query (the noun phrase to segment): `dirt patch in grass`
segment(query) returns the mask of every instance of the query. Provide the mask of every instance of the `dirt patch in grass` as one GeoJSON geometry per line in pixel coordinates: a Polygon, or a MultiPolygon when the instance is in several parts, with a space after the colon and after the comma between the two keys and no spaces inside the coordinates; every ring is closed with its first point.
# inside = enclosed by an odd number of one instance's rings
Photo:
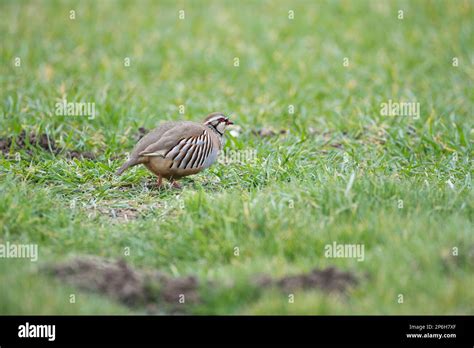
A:
{"type": "Polygon", "coordinates": [[[153,270],[141,270],[135,269],[122,260],[109,260],[96,257],[80,257],[58,264],[47,266],[45,271],[53,275],[68,284],[84,290],[101,294],[111,298],[129,307],[145,307],[149,313],[161,313],[164,309],[168,313],[179,313],[185,311],[185,304],[199,302],[197,278],[192,276],[173,278],[168,276],[161,272],[153,270]]]}
{"type": "MultiPolygon", "coordinates": [[[[181,277],[173,277],[156,270],[145,270],[133,268],[123,260],[109,260],[97,257],[79,257],[65,262],[46,266],[45,271],[69,285],[87,291],[97,293],[119,302],[133,309],[145,308],[149,314],[167,313],[176,314],[189,312],[189,304],[193,305],[201,302],[199,294],[199,284],[197,278],[193,276],[181,277]]],[[[314,269],[308,273],[292,275],[276,279],[266,275],[261,275],[252,279],[253,285],[262,288],[275,287],[289,293],[298,290],[309,290],[318,289],[330,293],[343,293],[350,287],[357,285],[359,281],[353,273],[341,271],[334,267],[330,267],[322,270],[314,269]]],[[[203,285],[210,288],[217,285],[210,282],[203,285]]]]}
{"type": "Polygon", "coordinates": [[[452,272],[459,268],[463,269],[474,268],[474,244],[467,244],[460,242],[459,243],[455,243],[456,247],[448,248],[442,250],[441,255],[441,260],[443,268],[446,273],[452,272]]]}
{"type": "Polygon", "coordinates": [[[255,279],[255,283],[259,286],[266,287],[276,287],[286,292],[289,292],[301,289],[302,290],[319,289],[328,292],[336,292],[341,293],[346,291],[350,287],[358,284],[358,278],[352,273],[339,270],[334,267],[330,267],[320,270],[315,268],[308,273],[287,276],[278,279],[274,279],[266,275],[260,276],[255,279]]]}
{"type": "Polygon", "coordinates": [[[28,145],[39,148],[46,151],[56,154],[60,152],[53,140],[51,140],[47,134],[38,134],[34,132],[30,132],[28,135],[24,130],[15,138],[15,137],[0,138],[0,150],[4,154],[8,154],[12,145],[13,145],[16,150],[21,150],[26,149],[28,154],[31,154],[31,150],[28,149],[28,145]]]}
{"type": "Polygon", "coordinates": [[[96,159],[97,156],[94,153],[85,151],[86,152],[80,152],[75,150],[73,151],[67,151],[66,153],[66,157],[70,159],[87,159],[92,160],[96,159]]]}
{"type": "Polygon", "coordinates": [[[284,135],[288,133],[289,131],[285,129],[277,130],[276,130],[269,128],[264,127],[262,128],[257,130],[253,130],[252,133],[258,136],[263,137],[270,137],[280,135],[284,135]]]}
{"type": "Polygon", "coordinates": [[[16,151],[24,150],[30,157],[33,153],[32,148],[36,148],[57,155],[63,154],[70,159],[87,159],[92,160],[96,158],[95,154],[91,152],[83,152],[76,150],[66,150],[58,146],[55,140],[45,133],[37,133],[33,131],[28,133],[24,130],[16,137],[11,136],[11,137],[0,138],[0,150],[4,156],[8,156],[12,147],[16,151]]]}
{"type": "Polygon", "coordinates": [[[118,222],[128,222],[128,221],[137,219],[140,215],[140,213],[138,209],[134,208],[99,208],[98,211],[102,214],[106,215],[115,220],[118,222]]]}
{"type": "Polygon", "coordinates": [[[373,125],[369,126],[364,126],[362,131],[355,135],[355,139],[364,144],[381,145],[385,145],[388,140],[388,133],[386,125],[376,126],[373,125]]]}
{"type": "MultiPolygon", "coordinates": [[[[182,201],[177,197],[171,200],[167,200],[165,195],[156,194],[157,200],[144,202],[138,197],[128,199],[104,200],[96,201],[92,204],[90,200],[76,201],[74,206],[86,213],[89,219],[94,219],[98,217],[107,217],[111,223],[127,223],[138,219],[155,218],[160,218],[166,215],[172,214],[174,211],[182,209],[182,201]]],[[[139,187],[139,195],[143,194],[143,187],[148,187],[146,184],[139,187]]],[[[137,188],[137,185],[129,185],[126,187],[137,188]]],[[[126,191],[122,187],[118,187],[119,190],[126,191]]]]}

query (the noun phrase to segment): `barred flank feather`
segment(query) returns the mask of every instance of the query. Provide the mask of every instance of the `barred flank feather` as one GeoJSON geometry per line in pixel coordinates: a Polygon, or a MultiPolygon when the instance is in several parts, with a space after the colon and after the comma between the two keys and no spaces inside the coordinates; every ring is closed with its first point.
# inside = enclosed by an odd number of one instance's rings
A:
{"type": "Polygon", "coordinates": [[[202,167],[212,151],[214,147],[211,137],[208,131],[204,130],[201,135],[182,139],[165,154],[165,158],[173,160],[171,168],[188,169],[196,169],[202,167]]]}

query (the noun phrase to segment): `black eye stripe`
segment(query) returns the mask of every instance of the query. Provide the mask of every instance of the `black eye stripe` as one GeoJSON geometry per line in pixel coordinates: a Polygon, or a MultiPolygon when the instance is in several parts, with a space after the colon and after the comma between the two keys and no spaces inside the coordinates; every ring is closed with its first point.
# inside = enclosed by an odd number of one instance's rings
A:
{"type": "Polygon", "coordinates": [[[228,118],[223,115],[217,115],[213,117],[208,120],[207,120],[206,124],[213,124],[225,122],[227,123],[228,122],[228,118]]]}

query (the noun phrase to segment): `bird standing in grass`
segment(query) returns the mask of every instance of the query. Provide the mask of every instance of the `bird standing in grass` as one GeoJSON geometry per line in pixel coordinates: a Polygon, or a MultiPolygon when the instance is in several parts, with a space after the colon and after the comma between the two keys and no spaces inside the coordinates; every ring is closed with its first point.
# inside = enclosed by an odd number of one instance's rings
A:
{"type": "Polygon", "coordinates": [[[167,122],[161,125],[144,136],[135,146],[129,158],[118,170],[116,174],[120,175],[127,169],[138,164],[143,164],[153,173],[159,177],[157,183],[160,188],[163,184],[162,178],[168,179],[173,187],[180,188],[176,180],[189,175],[195,174],[212,165],[216,160],[223,145],[223,135],[227,126],[233,124],[223,113],[216,112],[208,115],[201,124],[189,121],[167,122]]]}

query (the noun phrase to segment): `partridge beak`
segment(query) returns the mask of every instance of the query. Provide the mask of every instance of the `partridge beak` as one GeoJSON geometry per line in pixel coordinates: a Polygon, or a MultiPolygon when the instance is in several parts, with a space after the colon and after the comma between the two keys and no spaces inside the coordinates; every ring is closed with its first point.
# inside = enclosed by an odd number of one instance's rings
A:
{"type": "Polygon", "coordinates": [[[233,125],[234,123],[228,119],[226,121],[226,125],[233,125]]]}

